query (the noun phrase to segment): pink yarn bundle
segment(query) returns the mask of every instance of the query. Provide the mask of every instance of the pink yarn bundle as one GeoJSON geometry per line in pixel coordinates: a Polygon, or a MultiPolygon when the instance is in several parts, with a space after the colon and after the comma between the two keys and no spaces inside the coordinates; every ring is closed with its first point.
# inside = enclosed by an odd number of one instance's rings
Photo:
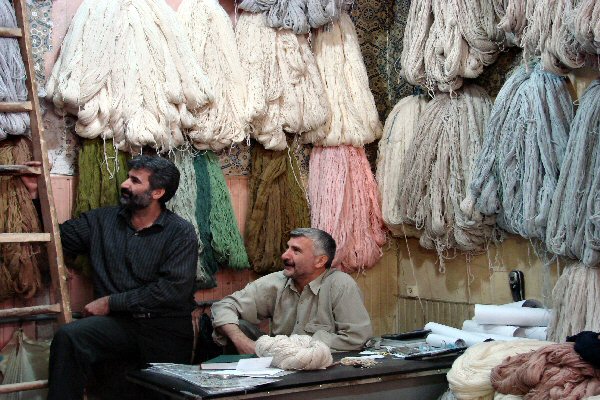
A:
{"type": "Polygon", "coordinates": [[[311,154],[309,176],[309,195],[311,207],[311,226],[329,232],[337,242],[337,250],[333,265],[347,272],[361,272],[374,266],[383,254],[381,248],[386,240],[386,236],[376,182],[363,149],[350,146],[335,146],[333,147],[314,147],[311,154]]]}
{"type": "Polygon", "coordinates": [[[600,394],[600,373],[593,366],[582,359],[575,351],[572,343],[561,343],[543,347],[533,352],[520,354],[505,359],[503,363],[493,369],[490,377],[492,385],[496,391],[506,394],[521,395],[526,400],[545,400],[549,399],[572,400],[577,400],[600,394]]]}

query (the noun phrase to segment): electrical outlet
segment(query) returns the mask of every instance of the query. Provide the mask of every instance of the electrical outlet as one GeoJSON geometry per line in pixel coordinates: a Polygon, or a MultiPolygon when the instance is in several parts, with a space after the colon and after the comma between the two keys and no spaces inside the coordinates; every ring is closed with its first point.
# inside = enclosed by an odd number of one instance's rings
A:
{"type": "Polygon", "coordinates": [[[416,285],[408,285],[407,288],[407,296],[410,297],[418,297],[418,286],[416,285]]]}

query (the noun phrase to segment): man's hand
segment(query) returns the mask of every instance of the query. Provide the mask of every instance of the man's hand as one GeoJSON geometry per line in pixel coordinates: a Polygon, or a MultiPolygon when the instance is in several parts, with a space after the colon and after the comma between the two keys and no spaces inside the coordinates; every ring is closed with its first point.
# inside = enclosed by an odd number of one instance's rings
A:
{"type": "Polygon", "coordinates": [[[110,311],[109,304],[109,296],[105,296],[95,300],[87,304],[84,308],[84,316],[101,316],[108,315],[110,311]]]}
{"type": "MultiPolygon", "coordinates": [[[[30,175],[26,174],[20,176],[23,183],[27,189],[32,199],[36,199],[38,196],[38,175],[30,175]]],[[[32,167],[41,167],[42,163],[39,161],[29,161],[24,164],[32,167]]]]}
{"type": "Polygon", "coordinates": [[[228,324],[215,328],[217,329],[231,340],[231,341],[235,346],[239,354],[255,354],[256,343],[245,335],[240,329],[238,325],[234,324],[228,324]]]}

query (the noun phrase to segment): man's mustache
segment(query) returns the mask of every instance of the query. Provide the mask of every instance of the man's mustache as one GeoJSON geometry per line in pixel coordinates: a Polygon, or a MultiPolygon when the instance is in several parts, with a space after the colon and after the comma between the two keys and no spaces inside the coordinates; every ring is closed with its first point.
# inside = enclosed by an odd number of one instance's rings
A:
{"type": "Polygon", "coordinates": [[[130,197],[132,196],[132,192],[130,190],[123,188],[121,188],[121,195],[125,195],[130,197]]]}

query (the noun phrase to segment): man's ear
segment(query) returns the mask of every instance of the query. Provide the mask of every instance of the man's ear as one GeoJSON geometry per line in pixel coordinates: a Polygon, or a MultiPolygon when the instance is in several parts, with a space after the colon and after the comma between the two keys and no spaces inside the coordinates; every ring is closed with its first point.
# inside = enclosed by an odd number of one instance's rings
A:
{"type": "Polygon", "coordinates": [[[152,190],[152,198],[155,200],[157,200],[161,198],[165,193],[165,189],[163,188],[158,188],[160,189],[156,189],[152,190]]]}
{"type": "Polygon", "coordinates": [[[328,260],[328,256],[326,255],[321,255],[317,256],[317,259],[315,267],[318,268],[325,268],[326,265],[328,260]]]}

